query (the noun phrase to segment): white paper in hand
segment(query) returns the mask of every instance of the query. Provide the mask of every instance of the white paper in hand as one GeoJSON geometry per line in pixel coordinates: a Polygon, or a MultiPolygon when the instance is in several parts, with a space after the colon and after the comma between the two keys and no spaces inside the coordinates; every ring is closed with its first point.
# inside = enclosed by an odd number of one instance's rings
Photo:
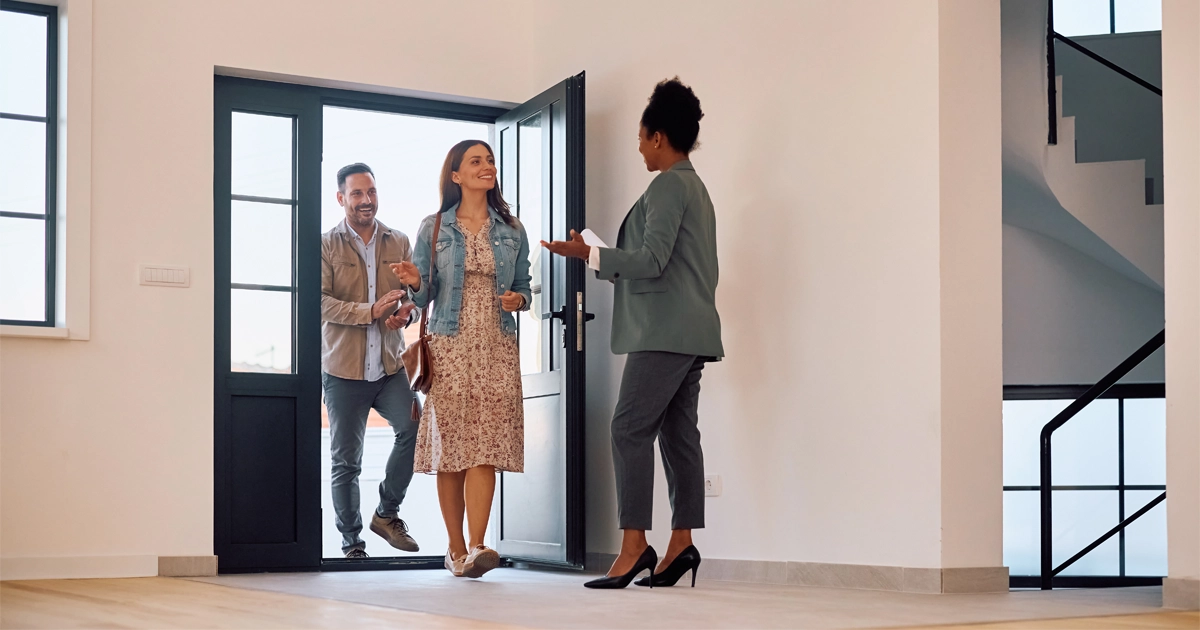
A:
{"type": "Polygon", "coordinates": [[[591,229],[585,229],[580,233],[586,245],[590,246],[603,248],[607,248],[607,246],[591,229]]]}

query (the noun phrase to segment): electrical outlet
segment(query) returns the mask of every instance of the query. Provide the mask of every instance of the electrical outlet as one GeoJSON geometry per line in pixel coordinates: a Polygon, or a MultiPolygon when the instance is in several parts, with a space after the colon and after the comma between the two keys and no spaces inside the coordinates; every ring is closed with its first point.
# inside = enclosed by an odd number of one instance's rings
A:
{"type": "Polygon", "coordinates": [[[722,489],[722,481],[720,475],[706,475],[704,479],[705,493],[705,497],[713,497],[720,496],[722,489]]]}

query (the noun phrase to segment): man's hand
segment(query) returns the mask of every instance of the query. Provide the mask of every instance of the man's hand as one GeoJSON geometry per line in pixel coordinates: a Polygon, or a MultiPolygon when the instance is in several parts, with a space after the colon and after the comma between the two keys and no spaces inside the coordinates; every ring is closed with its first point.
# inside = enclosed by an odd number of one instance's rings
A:
{"type": "Polygon", "coordinates": [[[399,310],[385,320],[385,326],[391,330],[397,330],[408,324],[409,316],[415,308],[415,304],[411,303],[406,303],[401,305],[399,310]]]}
{"type": "Polygon", "coordinates": [[[415,290],[419,290],[421,285],[421,280],[418,268],[410,261],[405,261],[398,263],[392,263],[390,266],[392,271],[402,283],[411,287],[415,290]]]}
{"type": "Polygon", "coordinates": [[[515,312],[523,306],[525,300],[524,295],[510,291],[507,291],[498,297],[501,303],[502,308],[507,312],[515,312]]]}
{"type": "Polygon", "coordinates": [[[372,307],[372,320],[375,320],[383,316],[392,310],[405,294],[404,290],[394,290],[389,292],[377,300],[372,307]]]}
{"type": "Polygon", "coordinates": [[[567,241],[554,241],[552,242],[540,241],[540,244],[554,254],[570,257],[578,258],[586,261],[590,253],[590,247],[584,241],[583,237],[574,230],[570,231],[571,240],[567,241]]]}

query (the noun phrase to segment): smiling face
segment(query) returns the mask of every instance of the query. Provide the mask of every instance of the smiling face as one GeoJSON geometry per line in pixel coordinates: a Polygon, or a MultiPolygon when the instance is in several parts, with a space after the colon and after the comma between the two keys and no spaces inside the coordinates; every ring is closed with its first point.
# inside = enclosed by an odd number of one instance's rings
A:
{"type": "Polygon", "coordinates": [[[647,169],[652,172],[660,170],[661,157],[663,140],[661,133],[648,134],[645,126],[640,126],[638,136],[638,149],[642,156],[647,169]]]}
{"type": "Polygon", "coordinates": [[[497,171],[494,157],[486,145],[476,144],[468,149],[464,154],[459,169],[452,173],[452,181],[460,185],[465,193],[469,190],[476,190],[485,192],[495,188],[497,171]]]}
{"type": "Polygon", "coordinates": [[[347,177],[343,188],[337,194],[338,203],[345,209],[348,222],[353,226],[363,229],[369,229],[373,224],[378,208],[378,202],[375,181],[373,175],[369,173],[355,173],[347,177]]]}

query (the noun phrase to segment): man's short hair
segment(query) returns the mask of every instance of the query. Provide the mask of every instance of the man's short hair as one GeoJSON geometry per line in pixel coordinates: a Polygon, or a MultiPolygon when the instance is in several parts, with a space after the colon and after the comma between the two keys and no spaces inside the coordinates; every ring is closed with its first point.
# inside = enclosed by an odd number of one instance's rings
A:
{"type": "Polygon", "coordinates": [[[364,173],[374,176],[372,169],[364,163],[359,162],[342,167],[337,173],[337,183],[339,192],[344,192],[345,188],[345,181],[350,175],[364,173]]]}

